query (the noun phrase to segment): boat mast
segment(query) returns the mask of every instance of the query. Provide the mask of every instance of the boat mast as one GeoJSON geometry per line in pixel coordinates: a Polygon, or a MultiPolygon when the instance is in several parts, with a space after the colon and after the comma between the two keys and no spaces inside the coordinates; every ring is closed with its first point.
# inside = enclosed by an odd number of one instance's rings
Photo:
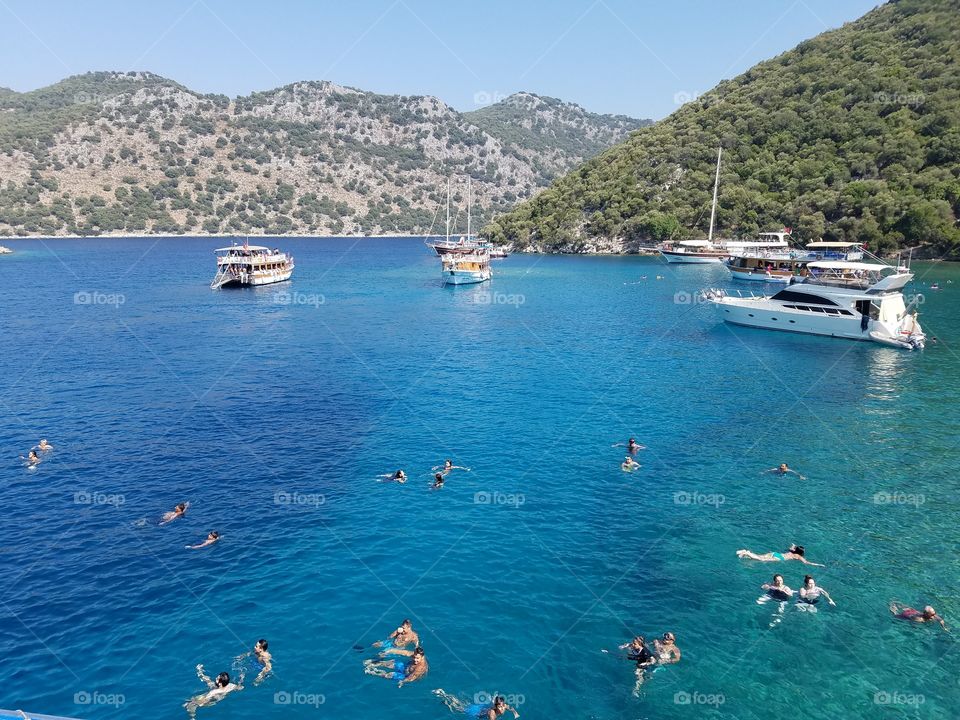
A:
{"type": "Polygon", "coordinates": [[[447,197],[446,204],[446,240],[448,244],[450,240],[450,178],[448,177],[447,197]]]}
{"type": "Polygon", "coordinates": [[[722,146],[718,150],[718,155],[712,205],[708,241],[712,243],[718,192],[719,175],[721,162],[722,146]]]}
{"type": "Polygon", "coordinates": [[[469,241],[471,237],[471,211],[472,207],[471,202],[472,199],[471,194],[471,179],[468,175],[468,195],[467,202],[468,206],[467,229],[467,240],[469,241]]]}

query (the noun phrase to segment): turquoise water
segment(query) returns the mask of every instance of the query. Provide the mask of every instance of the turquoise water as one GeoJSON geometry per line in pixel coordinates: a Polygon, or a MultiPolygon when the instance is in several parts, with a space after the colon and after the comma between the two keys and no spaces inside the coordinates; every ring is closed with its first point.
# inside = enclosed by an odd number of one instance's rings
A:
{"type": "Polygon", "coordinates": [[[193,666],[222,671],[261,636],[270,639],[276,676],[199,712],[199,717],[444,718],[450,714],[429,691],[441,687],[470,701],[482,691],[513,695],[524,718],[764,718],[784,716],[863,718],[953,718],[960,706],[955,635],[891,621],[887,602],[933,603],[951,625],[960,625],[957,495],[960,271],[952,265],[917,264],[924,326],[941,340],[914,354],[873,345],[728,327],[688,296],[703,286],[734,287],[720,267],[669,267],[652,258],[514,256],[496,264],[494,283],[482,288],[439,288],[437,260],[416,240],[282,240],[298,262],[294,281],[282,287],[211,292],[215,239],[7,242],[18,254],[0,258],[2,443],[7,456],[0,495],[8,519],[0,531],[0,570],[7,583],[0,611],[0,706],[85,718],[186,716],[181,703],[201,690],[193,666]],[[759,585],[779,570],[796,589],[805,570],[737,560],[735,549],[781,550],[793,540],[826,567],[813,573],[838,603],[815,614],[757,604],[759,585]],[[385,636],[406,616],[420,633],[431,668],[426,680],[406,687],[362,674],[363,647],[385,636]],[[684,660],[655,673],[634,698],[632,665],[600,650],[667,630],[675,631],[684,660]],[[35,473],[21,469],[16,458],[42,436],[56,447],[35,473]],[[635,474],[621,472],[622,449],[610,447],[632,435],[648,447],[635,474]],[[429,469],[446,457],[473,470],[453,472],[442,492],[428,492],[429,469]],[[807,475],[803,482],[759,474],[783,460],[807,475]],[[158,528],[158,516],[183,499],[192,502],[186,518],[158,528]],[[373,479],[400,466],[412,477],[403,487],[373,479]],[[187,551],[212,528],[224,536],[212,549],[187,551]]]}

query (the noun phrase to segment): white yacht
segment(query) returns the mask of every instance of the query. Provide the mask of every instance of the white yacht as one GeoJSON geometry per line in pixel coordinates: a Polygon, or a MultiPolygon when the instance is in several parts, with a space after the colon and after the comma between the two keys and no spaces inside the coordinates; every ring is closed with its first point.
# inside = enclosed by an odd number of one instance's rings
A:
{"type": "Polygon", "coordinates": [[[446,238],[443,253],[438,247],[439,243],[433,246],[441,259],[441,276],[444,285],[461,285],[482,283],[492,278],[490,246],[488,244],[476,241],[471,234],[471,220],[472,204],[471,185],[468,177],[468,188],[467,235],[454,244],[450,239],[450,181],[448,180],[446,214],[446,238]]]}
{"type": "Polygon", "coordinates": [[[295,267],[293,256],[276,249],[251,245],[246,242],[242,245],[234,245],[229,247],[216,249],[217,257],[217,273],[211,284],[211,289],[217,289],[231,285],[248,286],[257,286],[286,281],[290,278],[295,267]]]}
{"type": "MultiPolygon", "coordinates": [[[[807,276],[806,266],[813,262],[827,260],[840,260],[859,261],[863,259],[863,248],[859,243],[819,241],[808,243],[805,250],[792,250],[788,247],[763,249],[745,249],[732,255],[726,262],[727,267],[734,279],[772,283],[789,283],[793,277],[807,276]]],[[[784,235],[781,233],[763,233],[762,235],[784,235]]]]}
{"type": "Polygon", "coordinates": [[[12,254],[14,251],[4,246],[0,246],[0,254],[12,254]]]}
{"type": "Polygon", "coordinates": [[[906,305],[902,289],[914,277],[908,268],[876,263],[830,260],[807,263],[807,277],[794,278],[787,287],[770,296],[732,296],[721,290],[704,291],[705,298],[716,306],[725,322],[744,326],[877,342],[905,349],[923,349],[925,336],[912,308],[906,305]]]}

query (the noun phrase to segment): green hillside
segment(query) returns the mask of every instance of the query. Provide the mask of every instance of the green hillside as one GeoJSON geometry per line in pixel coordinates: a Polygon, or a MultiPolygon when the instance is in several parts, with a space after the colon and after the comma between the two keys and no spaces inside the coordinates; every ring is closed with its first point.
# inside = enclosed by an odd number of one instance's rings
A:
{"type": "Polygon", "coordinates": [[[720,85],[655,125],[633,133],[630,138],[556,181],[551,187],[491,222],[484,231],[492,240],[545,250],[577,251],[605,240],[627,250],[642,242],[701,235],[707,230],[717,146],[725,147],[717,225],[720,236],[743,237],[785,225],[794,227],[796,237],[864,241],[876,250],[925,244],[934,252],[957,256],[960,244],[960,86],[960,0],[894,0],[837,30],[825,33],[720,85]]]}

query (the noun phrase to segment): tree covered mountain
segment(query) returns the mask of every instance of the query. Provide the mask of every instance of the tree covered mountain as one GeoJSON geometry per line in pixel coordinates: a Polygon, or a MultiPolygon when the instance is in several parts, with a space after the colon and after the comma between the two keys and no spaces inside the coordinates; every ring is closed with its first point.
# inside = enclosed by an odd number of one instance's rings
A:
{"type": "Polygon", "coordinates": [[[556,181],[551,187],[491,222],[483,232],[496,241],[553,251],[628,250],[644,242],[706,235],[717,147],[724,147],[717,224],[720,236],[749,237],[760,231],[792,226],[797,237],[862,241],[879,250],[925,244],[934,252],[958,255],[960,244],[960,0],[893,0],[841,28],[823,33],[719,86],[556,181]]]}
{"type": "Polygon", "coordinates": [[[546,186],[551,180],[650,121],[589,113],[578,106],[524,92],[472,113],[459,113],[434,97],[378,95],[326,82],[303,82],[234,99],[221,95],[203,95],[150,72],[97,72],[71,77],[48,87],[23,94],[0,88],[0,234],[234,233],[239,234],[425,232],[442,228],[436,212],[444,200],[447,177],[454,178],[455,201],[461,202],[468,174],[473,180],[476,219],[481,220],[546,186]]]}

